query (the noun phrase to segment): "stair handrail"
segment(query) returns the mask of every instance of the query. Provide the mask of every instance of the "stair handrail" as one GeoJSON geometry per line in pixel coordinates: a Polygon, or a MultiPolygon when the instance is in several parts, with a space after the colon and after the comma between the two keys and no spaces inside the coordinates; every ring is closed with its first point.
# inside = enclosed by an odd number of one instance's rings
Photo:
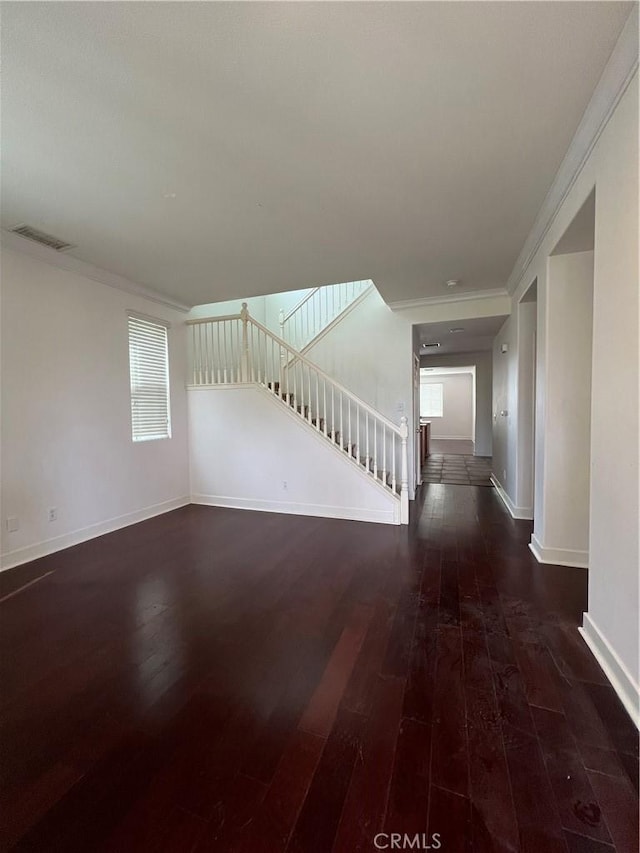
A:
{"type": "Polygon", "coordinates": [[[186,325],[194,325],[204,323],[219,322],[239,319],[244,322],[248,322],[258,328],[278,345],[319,375],[336,389],[363,408],[373,417],[384,423],[386,427],[395,432],[398,437],[402,438],[402,431],[400,427],[328,374],[320,367],[294,348],[283,339],[276,335],[265,326],[250,315],[245,302],[240,314],[217,317],[200,318],[186,321],[186,325]]]}
{"type": "Polygon", "coordinates": [[[285,314],[284,309],[280,309],[279,321],[281,327],[308,301],[322,288],[316,287],[310,290],[306,295],[302,297],[297,304],[287,312],[285,314]]]}
{"type": "Polygon", "coordinates": [[[190,319],[185,321],[185,325],[193,325],[209,323],[214,321],[221,322],[242,319],[242,313],[238,313],[236,314],[215,316],[211,317],[190,319]]]}
{"type": "Polygon", "coordinates": [[[290,341],[298,352],[302,350],[334,323],[344,312],[348,310],[369,292],[373,285],[371,279],[364,279],[321,286],[311,289],[288,313],[281,309],[279,315],[280,337],[290,341]]]}
{"type": "Polygon", "coordinates": [[[249,322],[259,328],[283,348],[321,376],[324,380],[328,382],[347,397],[367,411],[368,413],[382,422],[389,428],[396,431],[397,436],[401,436],[401,431],[399,427],[389,419],[328,374],[321,368],[304,355],[296,350],[280,337],[274,334],[266,327],[258,321],[249,316],[249,322]]]}

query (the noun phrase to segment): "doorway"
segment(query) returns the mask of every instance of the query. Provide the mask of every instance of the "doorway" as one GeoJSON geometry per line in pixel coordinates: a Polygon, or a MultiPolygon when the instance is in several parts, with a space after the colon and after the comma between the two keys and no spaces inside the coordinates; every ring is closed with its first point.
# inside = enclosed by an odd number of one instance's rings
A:
{"type": "Polygon", "coordinates": [[[429,424],[429,451],[423,467],[422,478],[423,482],[490,486],[491,458],[475,456],[476,430],[476,365],[462,365],[453,367],[422,368],[420,372],[420,408],[421,422],[429,424]]]}
{"type": "Polygon", "coordinates": [[[530,547],[540,561],[587,568],[589,560],[590,484],[591,462],[591,392],[593,317],[595,210],[595,191],[592,191],[548,257],[545,317],[545,375],[537,380],[544,378],[544,429],[538,429],[536,436],[537,460],[544,459],[544,468],[539,463],[535,469],[535,495],[534,530],[530,547]]]}

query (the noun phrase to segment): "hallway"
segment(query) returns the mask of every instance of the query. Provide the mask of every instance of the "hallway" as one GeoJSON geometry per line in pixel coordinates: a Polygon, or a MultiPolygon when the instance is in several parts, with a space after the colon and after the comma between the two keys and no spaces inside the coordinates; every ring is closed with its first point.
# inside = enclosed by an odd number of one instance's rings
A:
{"type": "Polygon", "coordinates": [[[531,526],[511,520],[493,489],[426,484],[413,507],[410,528],[190,506],[82,544],[0,576],[0,669],[2,676],[1,848],[28,851],[290,851],[313,852],[372,850],[375,833],[438,833],[444,851],[525,851],[533,853],[637,853],[638,734],[576,629],[586,605],[587,572],[536,563],[527,547],[531,526]]]}
{"type": "Polygon", "coordinates": [[[432,455],[440,456],[444,454],[451,455],[456,455],[472,456],[474,453],[474,442],[470,440],[450,439],[431,439],[430,444],[432,455]]]}
{"type": "Polygon", "coordinates": [[[473,455],[473,441],[462,441],[432,440],[430,445],[431,453],[426,459],[422,471],[422,482],[427,483],[439,483],[457,485],[468,485],[492,487],[490,478],[492,471],[492,458],[488,456],[484,457],[473,455]]]}

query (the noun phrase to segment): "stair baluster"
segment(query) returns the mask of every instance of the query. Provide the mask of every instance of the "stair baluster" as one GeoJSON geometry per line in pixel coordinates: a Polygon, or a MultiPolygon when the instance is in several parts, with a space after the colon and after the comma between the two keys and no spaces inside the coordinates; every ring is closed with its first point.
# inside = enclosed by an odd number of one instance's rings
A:
{"type": "Polygon", "coordinates": [[[282,309],[279,314],[280,337],[297,351],[301,351],[341,314],[373,286],[370,280],[349,282],[314,288],[308,293],[286,314],[282,309]]]}

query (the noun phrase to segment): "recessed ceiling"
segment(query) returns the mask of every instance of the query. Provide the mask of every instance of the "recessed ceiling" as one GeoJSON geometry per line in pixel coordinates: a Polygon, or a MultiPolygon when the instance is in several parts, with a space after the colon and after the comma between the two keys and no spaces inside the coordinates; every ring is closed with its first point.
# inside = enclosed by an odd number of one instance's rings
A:
{"type": "Polygon", "coordinates": [[[68,254],[190,304],[372,277],[387,302],[435,296],[447,291],[446,279],[460,279],[459,290],[475,291],[504,285],[633,4],[616,2],[234,3],[39,3],[3,3],[2,52],[3,228],[26,222],[75,246],[68,254]]]}
{"type": "Polygon", "coordinates": [[[475,352],[491,350],[494,338],[508,317],[501,316],[467,319],[453,324],[451,321],[417,325],[420,343],[441,343],[439,348],[421,347],[419,355],[428,357],[461,352],[475,352]],[[458,326],[463,327],[463,331],[458,333],[451,333],[450,328],[458,326]]]}

